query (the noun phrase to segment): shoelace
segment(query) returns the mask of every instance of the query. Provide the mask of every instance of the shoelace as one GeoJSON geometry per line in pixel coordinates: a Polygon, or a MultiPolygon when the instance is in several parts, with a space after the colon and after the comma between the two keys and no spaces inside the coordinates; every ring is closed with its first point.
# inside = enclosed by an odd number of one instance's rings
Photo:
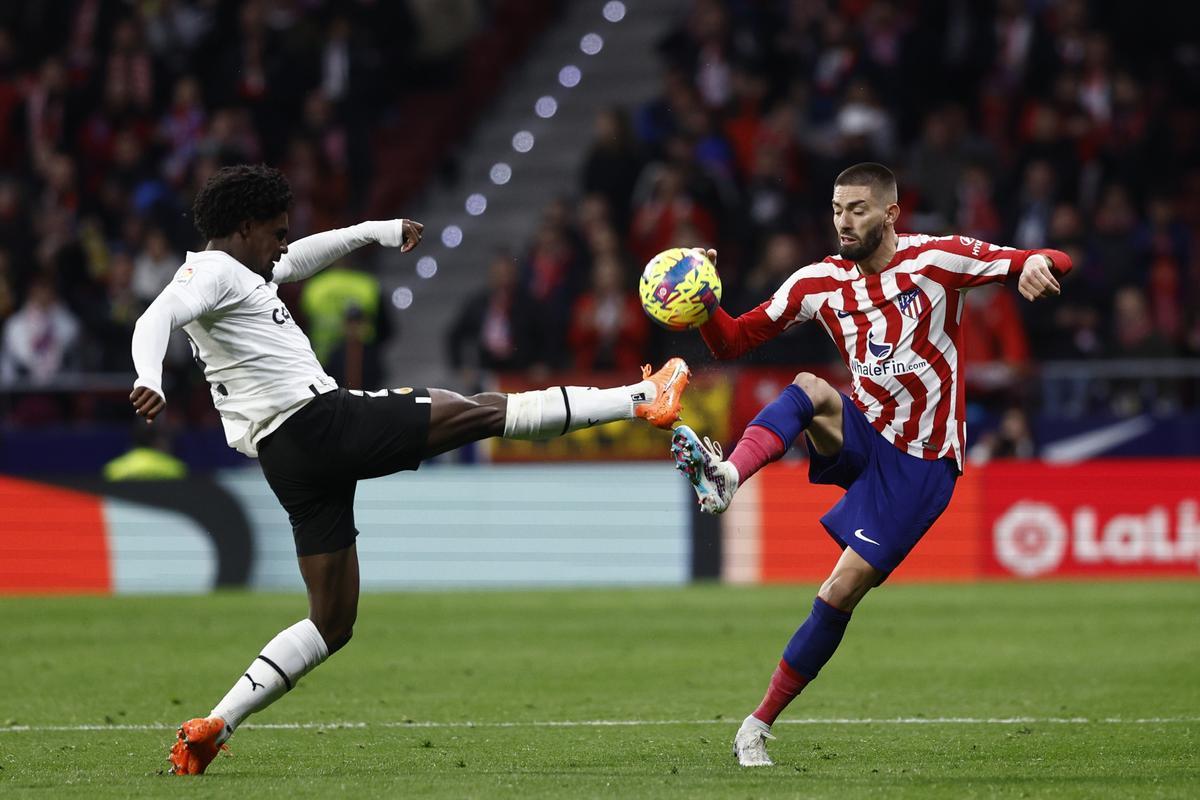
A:
{"type": "Polygon", "coordinates": [[[709,436],[704,436],[703,441],[703,446],[708,450],[710,454],[715,455],[717,461],[724,460],[722,447],[720,443],[712,441],[709,436]]]}

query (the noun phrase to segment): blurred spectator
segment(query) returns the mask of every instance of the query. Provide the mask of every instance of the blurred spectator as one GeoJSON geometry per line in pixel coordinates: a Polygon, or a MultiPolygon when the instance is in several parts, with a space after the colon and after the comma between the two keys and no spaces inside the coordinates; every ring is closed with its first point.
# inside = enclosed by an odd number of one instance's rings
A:
{"type": "Polygon", "coordinates": [[[13,282],[13,272],[10,255],[7,250],[0,249],[0,328],[16,309],[16,299],[17,295],[16,288],[13,282]]]}
{"type": "Polygon", "coordinates": [[[994,283],[974,288],[964,294],[964,309],[962,319],[962,357],[968,396],[973,402],[988,406],[1015,400],[1022,392],[1029,369],[1029,344],[1012,289],[994,283]]]}
{"type": "Polygon", "coordinates": [[[72,349],[80,333],[80,322],[59,300],[51,280],[39,274],[30,281],[27,299],[23,306],[6,321],[0,343],[0,379],[7,383],[46,384],[64,372],[72,363],[72,349]]]}
{"type": "Polygon", "coordinates": [[[642,309],[637,294],[626,286],[625,276],[629,271],[614,254],[600,256],[593,265],[591,287],[575,303],[568,337],[574,356],[574,366],[580,370],[630,370],[642,364],[650,331],[648,318],[642,309]]]}
{"type": "Polygon", "coordinates": [[[1027,460],[1035,457],[1036,449],[1026,414],[1018,408],[1010,408],[1003,413],[997,426],[980,434],[976,442],[968,448],[967,459],[971,464],[982,465],[994,459],[1014,459],[1027,460]]]}
{"type": "Polygon", "coordinates": [[[325,366],[328,373],[342,387],[370,390],[382,388],[384,379],[380,349],[374,326],[360,307],[352,304],[347,307],[344,314],[344,322],[337,345],[326,360],[325,366]]]}
{"type": "Polygon", "coordinates": [[[1036,249],[1048,246],[1051,220],[1055,201],[1055,176],[1049,162],[1039,160],[1031,163],[1026,167],[1016,206],[1016,217],[1012,227],[1012,245],[1024,249],[1036,249]]]}
{"type": "Polygon", "coordinates": [[[1140,359],[1173,356],[1172,349],[1156,329],[1145,294],[1138,287],[1126,286],[1117,291],[1113,300],[1113,354],[1118,357],[1140,359]]]}
{"type": "Polygon", "coordinates": [[[185,76],[175,84],[172,103],[165,116],[160,120],[158,134],[166,149],[163,171],[167,179],[175,186],[182,183],[202,143],[208,116],[202,103],[200,84],[193,76],[185,76]]]}
{"type": "Polygon", "coordinates": [[[957,233],[990,242],[1000,241],[1002,237],[1002,218],[994,200],[992,177],[986,168],[978,164],[973,164],[965,168],[961,174],[958,189],[958,215],[952,230],[957,233]]]}
{"type": "MultiPolygon", "coordinates": [[[[1176,353],[1156,329],[1145,294],[1140,288],[1128,286],[1118,290],[1113,300],[1113,353],[1116,357],[1135,360],[1169,357],[1176,353]]],[[[1128,415],[1142,412],[1148,408],[1165,408],[1175,404],[1175,393],[1164,380],[1130,378],[1114,381],[1109,399],[1112,409],[1118,413],[1128,415]]]]}
{"type": "Polygon", "coordinates": [[[187,464],[171,454],[170,439],[166,420],[160,417],[152,426],[140,419],[134,425],[132,435],[134,446],[127,452],[113,459],[103,466],[102,473],[105,481],[148,480],[174,480],[186,477],[188,472],[187,464]]]}
{"type": "Polygon", "coordinates": [[[555,368],[563,366],[568,361],[567,337],[571,309],[580,287],[580,254],[573,244],[569,230],[560,217],[551,215],[542,225],[532,248],[523,265],[520,291],[530,302],[529,326],[531,352],[527,353],[530,363],[545,367],[555,368]]]}
{"type": "Polygon", "coordinates": [[[1087,271],[1083,274],[1092,289],[1094,301],[1098,303],[1111,302],[1117,288],[1124,285],[1141,283],[1146,271],[1139,268],[1140,261],[1134,236],[1137,224],[1136,212],[1126,187],[1113,184],[1104,191],[1094,216],[1087,271]]]}
{"type": "Polygon", "coordinates": [[[170,251],[170,244],[164,232],[159,227],[150,230],[146,236],[144,246],[135,258],[132,288],[135,295],[148,305],[168,284],[182,263],[182,257],[170,251]]]}
{"type": "Polygon", "coordinates": [[[646,263],[657,253],[674,246],[690,246],[692,242],[680,237],[679,228],[686,223],[698,230],[705,242],[716,242],[716,224],[711,214],[692,199],[685,191],[683,173],[677,166],[667,165],[660,170],[655,178],[649,197],[636,208],[630,238],[630,249],[639,262],[646,263]]]}
{"type": "Polygon", "coordinates": [[[364,344],[375,345],[387,337],[387,316],[382,307],[380,282],[374,276],[362,271],[335,266],[324,269],[305,282],[301,291],[299,307],[306,320],[306,331],[318,359],[325,364],[347,330],[347,321],[352,322],[354,330],[364,344]],[[352,308],[356,310],[354,318],[348,318],[347,313],[352,308]]]}
{"type": "Polygon", "coordinates": [[[94,348],[98,351],[89,361],[89,365],[104,371],[130,370],[132,364],[129,346],[136,321],[148,304],[136,294],[133,287],[134,269],[133,259],[127,251],[119,250],[111,255],[105,271],[103,295],[88,304],[84,319],[90,332],[89,340],[86,344],[88,348],[94,348]]]}
{"type": "Polygon", "coordinates": [[[153,63],[149,52],[143,42],[139,23],[136,18],[128,17],[118,22],[113,32],[112,42],[106,67],[105,96],[115,108],[127,108],[136,113],[145,113],[149,111],[154,98],[155,89],[153,63]]]}
{"type": "Polygon", "coordinates": [[[509,253],[499,252],[492,259],[487,269],[488,282],[486,287],[467,299],[460,309],[448,335],[448,347],[451,365],[460,375],[461,383],[473,389],[479,387],[479,371],[501,371],[525,368],[531,361],[527,332],[531,305],[520,289],[518,265],[509,253]]]}
{"type": "Polygon", "coordinates": [[[947,230],[957,217],[958,187],[960,175],[971,159],[961,128],[955,124],[953,111],[943,108],[928,114],[924,120],[920,137],[912,149],[908,159],[907,170],[910,176],[911,188],[917,190],[918,206],[912,209],[914,225],[920,229],[947,230]]]}
{"type": "Polygon", "coordinates": [[[635,184],[643,165],[643,161],[631,132],[629,121],[624,111],[618,108],[611,108],[601,111],[596,117],[594,139],[584,163],[582,187],[585,192],[600,194],[607,202],[612,221],[622,233],[628,229],[631,210],[630,205],[635,184]]]}

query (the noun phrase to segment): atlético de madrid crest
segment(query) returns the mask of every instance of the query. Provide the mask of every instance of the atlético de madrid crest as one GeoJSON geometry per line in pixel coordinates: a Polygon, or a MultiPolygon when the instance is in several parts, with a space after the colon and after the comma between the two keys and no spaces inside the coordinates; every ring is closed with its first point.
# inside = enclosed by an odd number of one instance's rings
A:
{"type": "Polygon", "coordinates": [[[913,288],[902,293],[896,297],[895,302],[901,314],[912,319],[918,319],[924,312],[928,306],[927,298],[919,288],[913,288]]]}

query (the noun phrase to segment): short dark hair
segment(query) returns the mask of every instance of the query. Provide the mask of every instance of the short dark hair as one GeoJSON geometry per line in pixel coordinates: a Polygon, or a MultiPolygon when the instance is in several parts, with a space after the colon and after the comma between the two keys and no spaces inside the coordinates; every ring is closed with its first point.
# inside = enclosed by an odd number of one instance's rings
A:
{"type": "Polygon", "coordinates": [[[869,186],[894,202],[898,192],[896,179],[894,173],[887,167],[881,164],[872,162],[864,162],[852,166],[841,172],[835,180],[834,186],[869,186]]]}
{"type": "Polygon", "coordinates": [[[267,220],[286,212],[292,201],[292,192],[286,178],[276,169],[261,164],[223,167],[213,174],[198,193],[193,204],[193,221],[200,233],[208,240],[228,236],[235,232],[242,223],[248,221],[257,222],[267,220]]]}

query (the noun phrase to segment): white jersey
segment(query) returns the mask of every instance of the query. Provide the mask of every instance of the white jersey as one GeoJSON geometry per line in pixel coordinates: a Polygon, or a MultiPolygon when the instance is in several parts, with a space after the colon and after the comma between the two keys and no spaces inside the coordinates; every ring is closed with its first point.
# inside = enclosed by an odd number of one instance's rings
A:
{"type": "Polygon", "coordinates": [[[193,353],[209,382],[214,405],[220,414],[229,444],[247,455],[257,455],[256,444],[317,394],[337,388],[336,382],[326,374],[315,355],[310,342],[278,296],[278,284],[268,282],[222,251],[190,253],[166,290],[187,304],[195,319],[182,327],[192,345],[193,353]]]}
{"type": "MultiPolygon", "coordinates": [[[[161,365],[170,331],[181,326],[190,339],[196,359],[203,369],[230,446],[249,456],[257,456],[257,443],[319,394],[338,388],[336,382],[324,372],[307,338],[278,295],[278,284],[257,274],[223,251],[188,252],[184,265],[139,321],[133,339],[133,359],[139,376],[134,386],[145,386],[165,397],[161,385],[161,365]]],[[[370,222],[297,240],[275,267],[272,278],[280,282],[305,278],[359,246],[374,241],[397,247],[402,239],[401,219],[382,222],[370,222]]]]}

